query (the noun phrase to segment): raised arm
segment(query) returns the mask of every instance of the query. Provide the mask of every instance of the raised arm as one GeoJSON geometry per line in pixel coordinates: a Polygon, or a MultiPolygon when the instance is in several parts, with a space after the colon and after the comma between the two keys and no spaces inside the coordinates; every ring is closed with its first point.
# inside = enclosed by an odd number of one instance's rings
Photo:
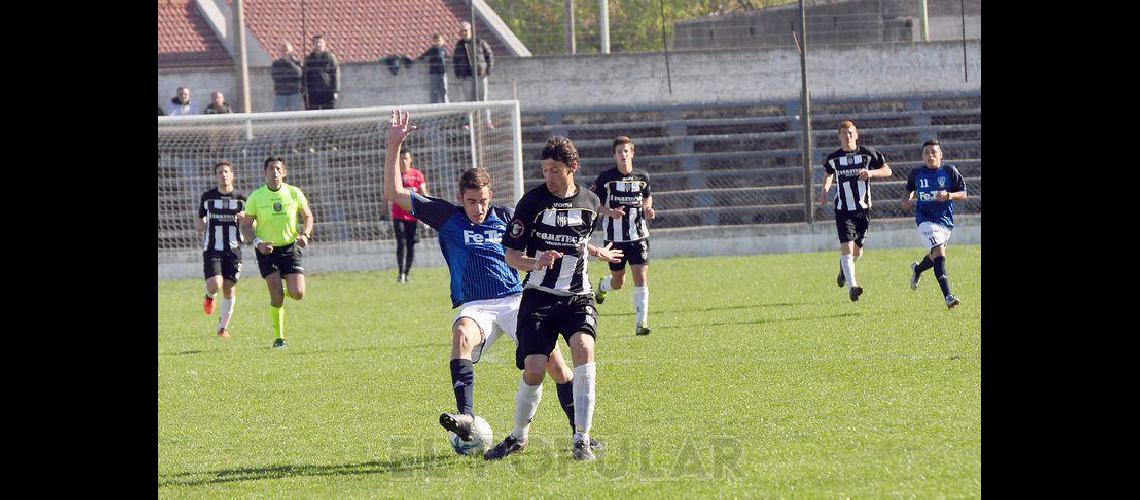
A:
{"type": "Polygon", "coordinates": [[[408,212],[412,212],[411,191],[404,187],[402,179],[399,172],[398,165],[402,143],[416,127],[409,124],[409,112],[402,112],[398,109],[392,111],[389,123],[385,156],[384,174],[385,184],[385,201],[389,203],[395,203],[408,212]]]}

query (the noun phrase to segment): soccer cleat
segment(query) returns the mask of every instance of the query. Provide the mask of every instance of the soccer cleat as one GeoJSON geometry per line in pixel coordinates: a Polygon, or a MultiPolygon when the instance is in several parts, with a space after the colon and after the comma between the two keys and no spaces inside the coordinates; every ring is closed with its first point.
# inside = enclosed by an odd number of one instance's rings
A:
{"type": "Polygon", "coordinates": [[[595,294],[595,301],[597,304],[601,304],[604,302],[607,292],[602,290],[602,283],[604,282],[604,278],[600,278],[597,291],[595,294]]]}
{"type": "Polygon", "coordinates": [[[651,329],[647,327],[643,327],[642,325],[638,324],[636,328],[635,334],[639,336],[649,335],[651,333],[651,329]]]}
{"type": "Polygon", "coordinates": [[[598,440],[590,437],[590,449],[596,451],[600,451],[604,450],[604,444],[598,440]]]}
{"type": "Polygon", "coordinates": [[[276,349],[279,348],[283,348],[288,347],[284,338],[279,338],[274,341],[272,347],[276,349]]]}
{"type": "Polygon", "coordinates": [[[946,305],[948,309],[952,309],[960,304],[960,302],[958,298],[951,294],[951,295],[946,296],[945,301],[946,299],[946,305]]]}
{"type": "Polygon", "coordinates": [[[862,295],[863,291],[862,287],[852,287],[849,292],[849,297],[852,302],[858,302],[860,295],[862,295]]]}
{"type": "Polygon", "coordinates": [[[458,435],[461,440],[468,441],[472,438],[471,433],[474,420],[473,415],[463,414],[454,414],[442,413],[439,418],[440,424],[447,430],[458,435]]]}
{"type": "Polygon", "coordinates": [[[836,281],[839,288],[841,288],[845,286],[846,282],[844,274],[840,272],[837,277],[836,281]]]}
{"type": "Polygon", "coordinates": [[[595,460],[596,458],[591,449],[592,447],[592,439],[587,442],[587,439],[583,439],[574,443],[573,454],[573,458],[576,460],[581,460],[586,461],[595,460]]]}
{"type": "Polygon", "coordinates": [[[911,267],[912,269],[912,275],[910,281],[910,286],[912,290],[917,290],[919,283],[921,279],[921,275],[917,271],[918,263],[912,263],[911,267]]]}
{"type": "Polygon", "coordinates": [[[508,435],[503,441],[491,449],[484,453],[484,460],[496,460],[501,459],[510,454],[523,451],[526,447],[528,443],[519,441],[512,435],[508,435]]]}
{"type": "Polygon", "coordinates": [[[203,309],[206,315],[212,315],[215,310],[216,306],[216,300],[211,297],[205,297],[203,305],[203,309]]]}
{"type": "Polygon", "coordinates": [[[217,335],[222,338],[230,338],[230,335],[227,329],[223,328],[222,328],[218,330],[217,335]]]}

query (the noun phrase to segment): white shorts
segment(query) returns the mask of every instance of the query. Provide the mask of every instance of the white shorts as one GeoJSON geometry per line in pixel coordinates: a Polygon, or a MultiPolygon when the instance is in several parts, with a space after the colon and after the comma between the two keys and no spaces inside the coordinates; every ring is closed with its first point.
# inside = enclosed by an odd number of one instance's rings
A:
{"type": "Polygon", "coordinates": [[[920,238],[925,246],[929,250],[937,246],[946,244],[950,238],[951,230],[940,224],[927,221],[918,225],[917,230],[920,238]]]}
{"type": "Polygon", "coordinates": [[[456,315],[452,325],[462,317],[467,317],[473,320],[478,326],[483,337],[483,342],[476,346],[472,354],[472,362],[476,364],[481,357],[481,353],[489,348],[500,336],[505,335],[517,343],[516,329],[517,317],[522,293],[505,297],[468,302],[463,305],[456,315]]]}

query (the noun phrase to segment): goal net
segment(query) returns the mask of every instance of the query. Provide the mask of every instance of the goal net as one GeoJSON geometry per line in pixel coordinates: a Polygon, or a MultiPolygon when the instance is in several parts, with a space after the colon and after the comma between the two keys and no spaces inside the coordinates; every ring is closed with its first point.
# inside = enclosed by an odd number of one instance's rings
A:
{"type": "MultiPolygon", "coordinates": [[[[388,122],[393,106],[351,109],[272,113],[158,117],[158,270],[160,279],[201,277],[202,235],[194,228],[200,194],[217,186],[213,168],[218,161],[229,160],[234,168],[235,190],[247,196],[265,183],[263,163],[271,155],[284,157],[287,168],[286,182],[304,191],[314,216],[313,242],[304,250],[306,271],[312,273],[395,268],[395,246],[390,205],[383,202],[383,172],[388,122]]],[[[423,172],[429,194],[454,202],[460,173],[474,166],[487,168],[493,179],[494,204],[513,206],[523,194],[521,134],[518,101],[489,101],[399,106],[410,113],[412,123],[418,128],[404,143],[413,153],[413,167],[423,172]]],[[[432,228],[419,224],[421,241],[417,249],[416,264],[442,265],[432,228]]],[[[258,277],[254,252],[248,244],[243,246],[243,276],[258,277]]]]}

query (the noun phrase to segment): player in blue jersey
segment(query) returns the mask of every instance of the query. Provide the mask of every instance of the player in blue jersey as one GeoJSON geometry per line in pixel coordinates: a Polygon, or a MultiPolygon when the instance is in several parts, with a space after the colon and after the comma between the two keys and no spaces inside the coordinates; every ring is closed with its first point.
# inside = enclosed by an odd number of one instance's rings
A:
{"type": "Polygon", "coordinates": [[[915,215],[919,236],[929,251],[922,261],[913,263],[910,284],[912,290],[917,289],[923,272],[933,267],[948,309],[959,305],[959,299],[952,295],[948,276],[945,270],[946,247],[954,225],[953,213],[954,201],[966,200],[967,195],[964,179],[954,165],[942,164],[942,153],[939,141],[931,140],[924,143],[922,155],[925,166],[916,168],[909,174],[902,203],[905,209],[915,208],[915,215]]]}
{"type": "MultiPolygon", "coordinates": [[[[513,208],[492,206],[491,178],[485,169],[471,168],[461,175],[457,192],[458,206],[445,200],[416,193],[404,187],[397,165],[402,143],[416,127],[409,124],[409,113],[393,110],[389,123],[385,163],[385,199],[394,202],[437,231],[440,249],[449,268],[452,308],[460,308],[452,324],[451,377],[458,412],[440,414],[441,426],[469,441],[473,421],[474,365],[498,337],[505,335],[517,343],[516,322],[523,288],[517,271],[506,263],[502,238],[513,215],[513,208]]],[[[546,370],[555,381],[560,401],[573,429],[574,425],[573,373],[556,347],[550,354],[546,370]]],[[[592,449],[601,449],[601,442],[591,440],[592,449]]]]}

